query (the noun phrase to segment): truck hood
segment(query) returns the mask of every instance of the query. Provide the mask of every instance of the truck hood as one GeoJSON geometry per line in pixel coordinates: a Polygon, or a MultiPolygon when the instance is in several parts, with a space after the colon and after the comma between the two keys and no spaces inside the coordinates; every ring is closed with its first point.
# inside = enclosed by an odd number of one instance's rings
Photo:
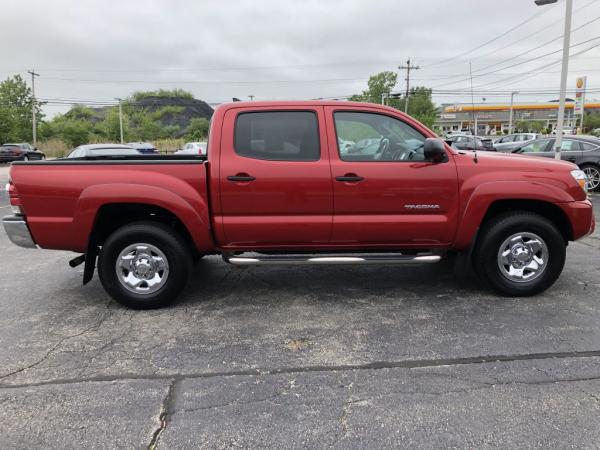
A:
{"type": "MultiPolygon", "coordinates": [[[[574,163],[563,161],[558,161],[552,158],[533,156],[528,156],[517,154],[497,152],[478,151],[476,154],[477,158],[477,163],[484,167],[493,167],[497,169],[511,170],[556,171],[562,172],[574,170],[578,168],[574,163]]],[[[469,158],[473,160],[475,156],[475,152],[469,151],[460,151],[455,153],[461,158],[469,158]]]]}
{"type": "Polygon", "coordinates": [[[463,185],[473,189],[490,182],[496,183],[501,182],[509,183],[503,189],[511,191],[510,183],[519,188],[517,194],[521,195],[525,193],[533,194],[533,189],[545,189],[555,192],[551,196],[554,202],[561,202],[585,200],[586,194],[572,176],[570,172],[578,168],[575,164],[564,161],[557,161],[552,158],[511,154],[477,151],[477,163],[473,152],[461,151],[455,153],[455,160],[459,176],[459,180],[463,180],[463,185]],[[525,186],[524,182],[530,184],[525,186]]]}

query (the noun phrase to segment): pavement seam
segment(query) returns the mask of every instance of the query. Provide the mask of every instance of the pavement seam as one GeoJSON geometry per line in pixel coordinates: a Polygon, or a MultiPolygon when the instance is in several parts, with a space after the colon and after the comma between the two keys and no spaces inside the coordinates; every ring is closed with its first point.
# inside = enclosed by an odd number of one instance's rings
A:
{"type": "Polygon", "coordinates": [[[558,352],[508,355],[494,355],[474,357],[441,359],[389,361],[380,361],[362,364],[301,366],[297,367],[262,369],[261,368],[236,371],[166,374],[162,375],[154,374],[127,374],[59,379],[27,383],[16,383],[12,384],[0,383],[0,389],[7,389],[53,385],[59,385],[92,382],[112,382],[124,380],[175,380],[243,376],[271,375],[320,372],[338,372],[360,370],[374,370],[403,368],[410,369],[483,364],[499,362],[511,362],[533,360],[583,358],[600,357],[600,350],[592,351],[558,352]]]}

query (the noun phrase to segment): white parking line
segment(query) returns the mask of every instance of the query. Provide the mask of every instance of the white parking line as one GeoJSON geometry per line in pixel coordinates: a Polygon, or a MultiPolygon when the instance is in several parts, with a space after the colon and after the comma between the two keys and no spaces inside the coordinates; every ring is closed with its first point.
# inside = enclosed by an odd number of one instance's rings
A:
{"type": "Polygon", "coordinates": [[[7,205],[5,206],[0,206],[0,210],[2,208],[9,208],[10,206],[11,205],[7,205]]]}

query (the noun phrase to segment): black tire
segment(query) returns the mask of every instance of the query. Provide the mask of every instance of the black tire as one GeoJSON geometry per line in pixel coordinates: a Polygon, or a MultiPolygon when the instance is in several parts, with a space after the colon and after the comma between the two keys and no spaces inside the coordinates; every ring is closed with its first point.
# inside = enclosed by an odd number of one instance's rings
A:
{"type": "Polygon", "coordinates": [[[171,228],[163,224],[154,222],[134,222],[118,229],[109,236],[102,246],[98,261],[98,274],[104,288],[113,299],[125,306],[136,309],[152,309],[166,306],[173,302],[186,286],[192,270],[192,258],[188,246],[180,235],[171,228]],[[156,292],[148,293],[137,293],[131,291],[120,281],[116,266],[120,253],[130,246],[137,243],[150,244],[164,254],[168,265],[168,274],[163,284],[156,292]]]}
{"type": "Polygon", "coordinates": [[[598,181],[600,178],[600,167],[596,165],[592,164],[584,164],[579,168],[584,171],[590,180],[593,185],[588,185],[589,191],[596,192],[600,191],[600,184],[598,181]]]}
{"type": "Polygon", "coordinates": [[[564,266],[566,255],[566,243],[560,232],[554,224],[544,217],[534,213],[517,211],[502,214],[492,218],[483,227],[478,238],[474,253],[474,265],[477,273],[482,280],[504,295],[511,296],[530,296],[544,291],[554,283],[561,273],[564,266]],[[498,256],[501,247],[509,237],[521,233],[532,233],[542,239],[546,246],[547,252],[545,267],[535,279],[524,281],[515,281],[511,279],[502,271],[498,256]]]}
{"type": "Polygon", "coordinates": [[[26,162],[29,161],[29,157],[28,155],[24,155],[22,160],[26,162]]]}

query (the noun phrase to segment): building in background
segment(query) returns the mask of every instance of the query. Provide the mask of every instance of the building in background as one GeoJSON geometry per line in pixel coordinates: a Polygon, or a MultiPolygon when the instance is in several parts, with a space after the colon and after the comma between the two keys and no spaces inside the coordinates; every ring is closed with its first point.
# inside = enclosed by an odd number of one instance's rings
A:
{"type": "MultiPolygon", "coordinates": [[[[474,130],[477,125],[477,135],[505,134],[509,132],[510,104],[471,104],[442,104],[434,128],[441,133],[446,133],[450,131],[474,130]]],[[[550,102],[546,103],[514,103],[513,108],[513,130],[515,130],[515,125],[524,121],[542,121],[546,129],[555,129],[557,121],[558,102],[550,102]]],[[[579,117],[574,114],[574,104],[572,100],[565,105],[565,127],[574,129],[580,125],[579,117]]],[[[585,104],[585,110],[591,112],[600,112],[600,102],[585,104]]]]}

